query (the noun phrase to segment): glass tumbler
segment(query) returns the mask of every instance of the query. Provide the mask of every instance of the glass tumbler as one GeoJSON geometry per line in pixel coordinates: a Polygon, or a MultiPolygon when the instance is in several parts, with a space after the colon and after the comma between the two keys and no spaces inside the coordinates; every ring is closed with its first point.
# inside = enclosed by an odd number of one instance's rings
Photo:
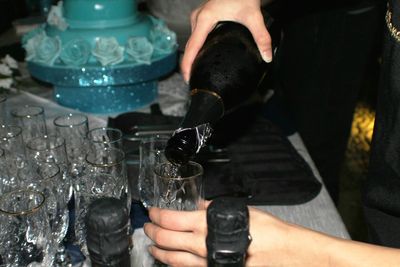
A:
{"type": "Polygon", "coordinates": [[[203,176],[203,169],[201,165],[195,162],[190,161],[187,164],[178,166],[168,162],[158,164],[154,167],[155,179],[154,193],[155,197],[155,205],[160,208],[179,210],[195,210],[203,208],[203,204],[204,196],[202,174],[203,176]]]}

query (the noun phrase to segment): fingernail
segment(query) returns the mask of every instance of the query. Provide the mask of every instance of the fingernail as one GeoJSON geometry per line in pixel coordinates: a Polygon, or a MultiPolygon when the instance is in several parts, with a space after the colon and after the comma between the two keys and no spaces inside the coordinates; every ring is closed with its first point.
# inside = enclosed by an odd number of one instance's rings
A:
{"type": "Polygon", "coordinates": [[[185,74],[184,76],[183,74],[183,79],[185,84],[188,85],[189,83],[188,79],[185,74]]]}
{"type": "Polygon", "coordinates": [[[273,60],[272,59],[269,55],[268,56],[266,52],[262,52],[261,55],[264,61],[268,63],[269,63],[273,60]]]}

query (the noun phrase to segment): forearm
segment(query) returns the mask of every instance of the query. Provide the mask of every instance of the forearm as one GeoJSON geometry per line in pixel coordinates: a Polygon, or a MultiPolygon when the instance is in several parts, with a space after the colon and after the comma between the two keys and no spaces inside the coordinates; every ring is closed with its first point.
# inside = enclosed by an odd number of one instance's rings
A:
{"type": "Polygon", "coordinates": [[[400,266],[400,250],[396,249],[379,246],[348,240],[337,238],[296,226],[290,226],[289,235],[294,235],[289,238],[289,247],[293,257],[299,259],[298,266],[339,267],[370,267],[383,266],[387,267],[396,266],[400,266]]]}

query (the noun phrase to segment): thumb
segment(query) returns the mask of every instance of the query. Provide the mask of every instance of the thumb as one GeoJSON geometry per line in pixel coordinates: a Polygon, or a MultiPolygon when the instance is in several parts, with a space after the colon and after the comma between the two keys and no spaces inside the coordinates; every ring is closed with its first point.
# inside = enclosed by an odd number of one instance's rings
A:
{"type": "Polygon", "coordinates": [[[265,25],[263,17],[261,12],[257,13],[246,21],[245,26],[248,28],[252,35],[254,39],[262,57],[264,61],[268,63],[272,61],[272,44],[271,37],[265,25]]]}

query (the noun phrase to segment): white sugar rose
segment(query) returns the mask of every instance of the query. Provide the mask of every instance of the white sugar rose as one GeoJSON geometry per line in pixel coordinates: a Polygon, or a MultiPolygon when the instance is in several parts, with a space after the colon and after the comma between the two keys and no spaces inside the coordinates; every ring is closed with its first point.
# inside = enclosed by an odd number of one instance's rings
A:
{"type": "Polygon", "coordinates": [[[122,62],[124,58],[124,47],[119,46],[119,44],[117,40],[113,37],[100,37],[96,42],[95,48],[92,51],[92,53],[96,58],[102,65],[102,66],[113,65],[117,64],[122,62]]]}
{"type": "Polygon", "coordinates": [[[36,49],[39,45],[40,43],[46,36],[45,32],[41,30],[35,30],[30,33],[26,34],[25,38],[23,38],[23,46],[26,51],[26,55],[25,59],[28,61],[33,60],[36,56],[36,49]]]}
{"type": "Polygon", "coordinates": [[[146,37],[132,37],[128,39],[126,46],[126,52],[130,61],[136,62],[138,63],[150,65],[151,63],[151,58],[154,50],[153,46],[146,37]]]}
{"type": "Polygon", "coordinates": [[[53,65],[55,61],[58,57],[61,51],[61,41],[59,37],[53,37],[45,36],[40,42],[36,48],[35,56],[33,60],[40,63],[48,65],[53,65]]]}

